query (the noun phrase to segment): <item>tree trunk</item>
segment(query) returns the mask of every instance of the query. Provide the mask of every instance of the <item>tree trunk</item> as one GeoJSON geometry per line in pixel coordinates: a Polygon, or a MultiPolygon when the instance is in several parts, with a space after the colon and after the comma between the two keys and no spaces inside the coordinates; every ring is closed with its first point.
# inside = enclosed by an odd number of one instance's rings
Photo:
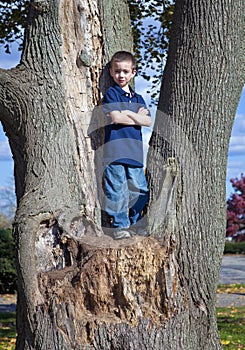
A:
{"type": "Polygon", "coordinates": [[[189,1],[177,1],[169,57],[164,76],[158,115],[151,143],[148,169],[151,176],[152,203],[149,210],[150,216],[156,199],[163,203],[161,189],[168,187],[169,199],[159,215],[159,223],[152,225],[152,237],[144,239],[136,237],[131,240],[113,241],[110,237],[104,236],[100,227],[100,204],[97,198],[98,182],[96,163],[100,149],[99,144],[91,145],[90,130],[96,131],[92,121],[98,112],[92,113],[100,98],[99,85],[102,93],[108,84],[108,71],[103,69],[111,54],[120,49],[132,50],[128,9],[124,1],[64,1],[52,0],[31,2],[28,28],[25,35],[25,43],[20,65],[9,71],[0,70],[0,117],[10,142],[15,164],[15,175],[18,206],[14,228],[16,241],[18,268],[18,332],[17,349],[87,349],[129,349],[220,349],[215,318],[215,293],[224,238],[224,183],[227,149],[232,121],[242,84],[241,40],[242,36],[242,1],[217,0],[211,5],[189,1]],[[174,158],[165,173],[161,167],[168,156],[174,158]],[[166,181],[162,174],[170,174],[166,181]]]}
{"type": "Polygon", "coordinates": [[[177,282],[183,286],[186,296],[185,303],[179,303],[174,317],[177,327],[170,327],[172,320],[165,326],[164,337],[168,338],[166,348],[177,349],[220,349],[215,314],[216,290],[224,244],[226,219],[226,205],[225,187],[228,146],[235,113],[244,82],[244,7],[241,1],[191,1],[176,1],[174,18],[170,42],[169,54],[164,73],[157,115],[148,155],[148,170],[151,180],[152,196],[152,204],[150,208],[150,218],[156,213],[155,202],[161,200],[162,187],[169,182],[168,203],[163,203],[167,209],[165,214],[154,221],[153,235],[158,236],[157,226],[166,228],[160,235],[164,242],[169,242],[177,262],[177,282]],[[166,166],[166,161],[174,160],[174,165],[166,166]],[[184,342],[174,343],[181,340],[181,333],[184,342]],[[176,243],[172,246],[171,241],[176,243]]]}

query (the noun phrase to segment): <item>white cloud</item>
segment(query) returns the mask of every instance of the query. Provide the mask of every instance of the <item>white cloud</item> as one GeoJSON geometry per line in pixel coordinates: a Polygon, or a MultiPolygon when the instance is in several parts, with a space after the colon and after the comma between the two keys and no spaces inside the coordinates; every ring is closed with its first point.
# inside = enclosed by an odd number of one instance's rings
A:
{"type": "Polygon", "coordinates": [[[243,159],[236,159],[228,162],[227,171],[227,176],[228,180],[235,177],[240,177],[241,173],[244,173],[245,175],[245,163],[243,159]]]}
{"type": "Polygon", "coordinates": [[[245,155],[245,135],[233,135],[231,138],[229,148],[229,155],[237,155],[241,154],[241,153],[245,155]]]}
{"type": "Polygon", "coordinates": [[[12,156],[9,145],[7,140],[0,140],[0,161],[8,161],[12,160],[12,156]]]}
{"type": "Polygon", "coordinates": [[[245,114],[241,113],[240,113],[236,114],[236,115],[232,131],[232,135],[233,133],[238,134],[244,134],[245,130],[245,114]]]}
{"type": "MultiPolygon", "coordinates": [[[[229,156],[234,156],[238,155],[243,154],[245,155],[245,115],[243,114],[237,114],[235,119],[234,124],[232,131],[229,148],[229,156]]],[[[245,164],[245,160],[244,158],[244,162],[245,164]]]]}

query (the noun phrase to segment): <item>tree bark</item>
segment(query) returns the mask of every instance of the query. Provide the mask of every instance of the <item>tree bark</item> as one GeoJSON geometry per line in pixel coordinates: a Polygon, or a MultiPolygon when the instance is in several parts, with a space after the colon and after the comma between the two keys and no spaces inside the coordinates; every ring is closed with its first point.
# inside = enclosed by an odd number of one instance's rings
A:
{"type": "Polygon", "coordinates": [[[52,0],[31,2],[28,28],[25,34],[25,43],[20,65],[14,69],[0,72],[0,118],[9,139],[15,163],[15,175],[18,206],[14,227],[16,243],[18,274],[18,330],[17,349],[87,349],[129,349],[184,349],[221,349],[216,325],[215,310],[215,294],[225,233],[224,224],[225,195],[224,188],[228,142],[236,106],[243,82],[242,24],[244,19],[242,0],[217,0],[208,5],[203,1],[177,1],[168,62],[164,74],[158,113],[150,148],[148,167],[152,197],[149,213],[150,218],[157,198],[162,208],[151,226],[152,237],[144,239],[138,237],[118,242],[103,234],[100,225],[100,204],[97,198],[96,160],[100,146],[91,144],[89,136],[93,112],[100,99],[99,85],[102,93],[108,84],[108,71],[104,68],[110,56],[119,49],[132,50],[129,15],[126,1],[83,1],[52,0]],[[160,191],[169,188],[167,203],[160,191]],[[168,157],[168,164],[165,172],[162,165],[168,157]]]}
{"type": "MultiPolygon", "coordinates": [[[[88,129],[93,109],[100,101],[99,81],[102,70],[112,53],[122,48],[132,51],[128,8],[123,1],[106,2],[56,1],[49,2],[43,1],[31,1],[30,10],[20,65],[14,69],[0,72],[1,121],[8,136],[15,164],[15,176],[17,200],[18,205],[14,227],[16,242],[18,274],[18,334],[17,349],[41,348],[47,345],[40,345],[36,335],[40,326],[36,316],[38,310],[44,304],[44,298],[39,289],[39,272],[54,269],[60,269],[71,263],[61,240],[68,236],[83,236],[89,229],[95,235],[101,235],[99,228],[98,207],[92,150],[88,133],[88,129]],[[110,32],[111,46],[107,49],[102,19],[106,16],[104,9],[110,7],[110,17],[106,21],[111,27],[110,32]],[[116,21],[118,26],[112,27],[111,23],[116,21]],[[120,37],[118,29],[122,30],[120,37]]],[[[106,85],[101,78],[101,86],[106,85]]]]}
{"type": "MultiPolygon", "coordinates": [[[[152,204],[150,208],[154,208],[154,202],[160,197],[163,185],[171,180],[177,185],[171,188],[173,192],[169,198],[170,209],[164,223],[164,216],[158,217],[158,226],[167,227],[161,234],[164,242],[172,240],[176,242],[173,252],[177,262],[177,280],[182,280],[187,296],[187,305],[179,305],[175,318],[178,327],[165,330],[168,335],[168,347],[174,349],[173,344],[180,334],[184,334],[186,343],[175,347],[183,349],[220,349],[215,317],[216,290],[225,237],[226,207],[225,187],[228,146],[235,113],[244,82],[244,35],[242,34],[244,26],[244,8],[241,1],[214,1],[210,3],[203,1],[176,1],[176,3],[168,58],[164,73],[157,115],[148,155],[148,171],[152,178],[152,204]],[[171,166],[167,172],[163,172],[163,163],[172,158],[177,164],[178,171],[170,176],[171,166]],[[172,197],[176,202],[172,207],[172,197]]],[[[150,217],[155,214],[150,211],[150,217]]],[[[152,234],[160,235],[157,231],[152,234]]]]}

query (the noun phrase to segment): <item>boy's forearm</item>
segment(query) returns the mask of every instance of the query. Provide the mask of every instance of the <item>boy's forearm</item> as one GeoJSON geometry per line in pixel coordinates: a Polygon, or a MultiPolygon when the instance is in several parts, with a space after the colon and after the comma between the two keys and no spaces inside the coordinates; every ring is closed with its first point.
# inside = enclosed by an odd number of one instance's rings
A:
{"type": "Polygon", "coordinates": [[[134,121],[136,125],[145,126],[149,127],[151,124],[151,117],[147,114],[136,113],[131,111],[127,111],[127,115],[134,121]]]}
{"type": "Polygon", "coordinates": [[[116,124],[131,125],[136,125],[136,122],[127,114],[129,113],[124,113],[127,111],[113,111],[109,113],[109,117],[110,116],[112,120],[112,124],[116,124]]]}
{"type": "Polygon", "coordinates": [[[147,116],[148,111],[146,109],[142,108],[140,114],[140,112],[136,113],[129,110],[117,111],[113,111],[109,114],[112,120],[113,125],[114,124],[133,125],[146,126],[150,126],[151,124],[151,118],[148,114],[147,116]],[[144,112],[142,112],[143,109],[144,112]]]}

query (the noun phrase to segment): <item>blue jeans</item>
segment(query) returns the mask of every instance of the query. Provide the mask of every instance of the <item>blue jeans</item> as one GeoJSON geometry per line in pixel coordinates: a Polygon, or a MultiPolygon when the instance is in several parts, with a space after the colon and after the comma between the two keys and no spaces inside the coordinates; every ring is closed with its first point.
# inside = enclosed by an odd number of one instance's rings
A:
{"type": "Polygon", "coordinates": [[[104,173],[104,181],[106,198],[105,199],[105,211],[112,219],[111,227],[116,228],[128,228],[129,226],[134,224],[141,219],[142,211],[149,200],[149,192],[143,168],[124,164],[112,163],[106,166],[104,173]]]}

